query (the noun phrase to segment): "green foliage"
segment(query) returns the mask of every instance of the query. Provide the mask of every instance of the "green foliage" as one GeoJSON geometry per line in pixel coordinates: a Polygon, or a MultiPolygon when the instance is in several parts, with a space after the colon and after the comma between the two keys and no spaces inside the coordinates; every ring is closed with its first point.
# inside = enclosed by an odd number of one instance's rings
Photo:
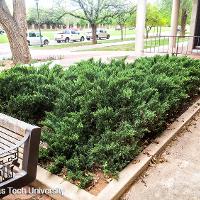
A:
{"type": "Polygon", "coordinates": [[[58,90],[56,86],[57,76],[60,77],[62,72],[60,67],[56,67],[50,71],[48,65],[45,65],[37,69],[33,67],[16,67],[6,71],[0,73],[0,99],[1,105],[0,109],[2,113],[3,112],[18,118],[19,119],[32,123],[36,123],[45,116],[45,111],[51,111],[53,107],[53,103],[58,94],[58,90]]]}
{"type": "MultiPolygon", "coordinates": [[[[160,9],[160,13],[162,13],[162,14],[167,20],[168,25],[170,25],[171,19],[171,14],[172,10],[173,0],[162,0],[159,2],[160,6],[159,4],[160,9]]],[[[180,3],[180,12],[181,18],[183,17],[183,13],[186,12],[187,16],[186,19],[188,24],[190,23],[192,7],[192,0],[181,0],[180,3]]]]}
{"type": "Polygon", "coordinates": [[[118,9],[118,12],[114,19],[115,20],[117,25],[121,25],[123,27],[126,25],[130,25],[130,21],[131,21],[131,25],[133,26],[135,25],[134,22],[136,19],[136,6],[134,5],[130,7],[130,5],[125,5],[127,6],[124,6],[118,9]]]}
{"type": "MultiPolygon", "coordinates": [[[[56,8],[52,9],[39,9],[40,18],[40,22],[41,24],[56,25],[61,25],[65,24],[65,19],[63,18],[60,19],[61,14],[64,13],[64,10],[56,8]]],[[[32,8],[28,10],[27,22],[30,24],[38,24],[38,15],[37,10],[36,8],[32,8]]]]}
{"type": "Polygon", "coordinates": [[[0,99],[2,111],[25,120],[31,120],[39,122],[42,118],[43,129],[42,140],[48,144],[46,148],[40,148],[40,162],[45,163],[50,163],[49,170],[53,173],[59,174],[66,171],[66,178],[72,181],[82,187],[87,187],[91,182],[93,178],[93,174],[96,169],[102,169],[105,174],[116,177],[119,171],[123,169],[139,152],[141,142],[144,137],[153,138],[165,128],[165,124],[169,116],[177,112],[183,102],[186,102],[191,94],[194,95],[199,92],[200,80],[200,61],[191,59],[165,56],[158,56],[150,58],[142,58],[135,61],[134,63],[126,64],[124,60],[113,60],[108,65],[100,61],[96,62],[93,60],[84,61],[63,71],[58,67],[51,69],[46,66],[37,69],[30,67],[17,67],[0,74],[0,99]]]}
{"type": "Polygon", "coordinates": [[[167,21],[167,19],[165,15],[164,16],[162,12],[160,12],[159,7],[155,4],[148,3],[147,6],[146,22],[145,26],[146,30],[146,36],[148,39],[148,35],[152,28],[152,27],[165,26],[168,24],[167,21]]]}
{"type": "Polygon", "coordinates": [[[115,175],[133,159],[140,149],[139,143],[144,136],[151,137],[163,130],[168,114],[175,112],[180,106],[182,102],[187,99],[189,94],[197,92],[200,85],[200,62],[184,58],[169,57],[142,58],[131,64],[127,64],[123,61],[113,61],[109,64],[105,64],[91,60],[82,62],[66,71],[60,88],[62,88],[58,98],[57,98],[53,112],[48,113],[46,119],[43,123],[47,128],[43,135],[43,140],[48,143],[49,159],[58,172],[63,169],[59,166],[57,168],[57,157],[64,155],[63,164],[68,170],[69,176],[71,180],[79,180],[81,188],[87,181],[83,178],[88,177],[88,172],[92,172],[96,168],[101,168],[107,175],[115,175]]]}

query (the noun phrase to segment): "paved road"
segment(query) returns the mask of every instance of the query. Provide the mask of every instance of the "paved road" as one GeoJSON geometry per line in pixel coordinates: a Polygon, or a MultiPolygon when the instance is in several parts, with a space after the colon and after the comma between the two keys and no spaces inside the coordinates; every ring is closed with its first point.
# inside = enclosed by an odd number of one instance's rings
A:
{"type": "MultiPolygon", "coordinates": [[[[64,49],[48,50],[37,50],[33,49],[29,50],[31,51],[32,58],[36,59],[37,58],[46,58],[55,57],[57,58],[62,57],[66,55],[69,55],[69,52],[74,51],[78,51],[91,49],[91,50],[95,48],[112,46],[117,45],[123,44],[127,44],[134,43],[134,41],[124,41],[124,42],[106,43],[94,45],[89,45],[77,47],[73,47],[64,49]]],[[[8,43],[4,43],[6,44],[0,44],[0,60],[2,59],[6,59],[11,57],[11,53],[10,48],[8,43]]],[[[108,40],[119,39],[120,39],[120,36],[113,36],[108,40]]],[[[131,34],[129,35],[128,35],[124,38],[134,38],[135,36],[135,34],[131,34]]],[[[53,45],[58,44],[54,41],[51,41],[50,45],[51,44],[53,45]]],[[[165,32],[161,35],[166,35],[169,33],[165,32]]],[[[90,41],[84,41],[87,43],[92,42],[90,41]]],[[[102,55],[102,52],[99,52],[99,55],[102,55]]],[[[151,33],[150,36],[152,35],[151,33]]]]}
{"type": "MultiPolygon", "coordinates": [[[[110,43],[106,43],[93,45],[88,45],[76,47],[72,47],[59,49],[48,49],[44,50],[36,49],[30,49],[31,54],[33,59],[49,59],[58,60],[62,59],[67,60],[65,59],[74,60],[82,60],[82,56],[85,56],[86,59],[94,57],[102,58],[109,57],[117,57],[130,55],[134,55],[134,51],[112,51],[107,51],[106,53],[102,51],[92,51],[92,49],[106,47],[120,45],[129,44],[133,44],[136,42],[133,40],[129,40],[131,41],[126,41],[110,43]],[[84,50],[88,50],[84,52],[82,52],[84,50]]],[[[5,58],[9,58],[11,57],[11,53],[9,47],[4,44],[0,46],[0,60],[5,58]]],[[[147,39],[150,40],[152,39],[147,39]]]]}
{"type": "MultiPolygon", "coordinates": [[[[50,49],[46,50],[34,49],[29,50],[31,51],[32,59],[39,59],[43,60],[48,59],[55,60],[55,64],[60,64],[66,67],[67,67],[73,64],[82,60],[86,60],[92,58],[97,59],[101,59],[105,62],[110,60],[113,58],[125,57],[129,58],[126,60],[131,61],[133,61],[136,57],[135,52],[133,51],[92,51],[92,49],[118,45],[129,44],[133,44],[136,42],[133,40],[131,41],[127,41],[111,43],[107,43],[92,45],[88,45],[84,46],[67,48],[59,49],[50,49]],[[83,51],[86,50],[88,51],[83,51]]],[[[2,44],[2,49],[0,44],[0,58],[0,59],[12,57],[10,52],[9,47],[4,44],[3,46],[2,44]],[[2,55],[1,53],[2,51],[3,53],[2,55]]]]}
{"type": "Polygon", "coordinates": [[[120,199],[125,200],[200,200],[200,154],[199,156],[200,148],[200,115],[199,113],[187,129],[181,133],[180,137],[169,146],[163,154],[162,161],[167,161],[151,167],[146,173],[146,177],[141,179],[133,185],[125,195],[120,199]]]}
{"type": "MultiPolygon", "coordinates": [[[[7,58],[11,56],[11,53],[10,48],[8,43],[5,43],[1,44],[0,42],[0,59],[7,58]]],[[[75,52],[76,48],[77,48],[77,50],[82,50],[83,48],[76,47],[72,48],[74,47],[70,48],[66,48],[64,51],[68,50],[69,51],[74,50],[75,52]]],[[[50,45],[60,45],[60,43],[55,42],[57,41],[51,40],[50,43],[50,45]]],[[[108,40],[120,39],[120,36],[113,36],[108,40]]],[[[133,38],[136,36],[133,34],[132,35],[128,35],[124,38],[133,38]]],[[[86,45],[84,49],[85,49],[88,47],[92,48],[96,48],[94,44],[94,46],[88,45],[86,45]]],[[[88,44],[92,42],[90,41],[86,41],[83,43],[88,43],[88,44]]],[[[34,52],[38,50],[31,49],[31,52],[34,52]]],[[[110,46],[115,43],[111,43],[107,46],[110,46]]],[[[52,50],[45,50],[48,51],[51,53],[52,50]]],[[[39,53],[38,55],[40,55],[39,53]]]]}
{"type": "MultiPolygon", "coordinates": [[[[49,56],[49,57],[56,56],[61,56],[68,55],[69,52],[74,51],[79,51],[83,50],[92,49],[100,47],[104,47],[116,45],[132,43],[135,41],[123,41],[125,42],[108,43],[93,45],[89,45],[77,47],[64,48],[60,49],[49,49],[43,50],[37,49],[30,49],[31,53],[33,57],[33,58],[37,58],[49,56]]],[[[0,44],[0,59],[11,57],[11,53],[10,48],[8,44],[0,44]]]]}
{"type": "MultiPolygon", "coordinates": [[[[41,60],[47,59],[56,60],[56,63],[60,64],[67,67],[72,64],[73,64],[82,60],[85,60],[93,57],[95,59],[101,59],[104,61],[110,60],[111,58],[124,57],[124,56],[128,57],[131,61],[135,59],[136,57],[132,51],[115,51],[111,52],[111,51],[106,52],[100,51],[92,51],[92,49],[97,48],[107,47],[111,46],[127,44],[133,44],[136,42],[133,40],[131,41],[125,41],[121,42],[107,43],[92,45],[87,45],[83,46],[66,48],[60,49],[48,49],[44,50],[36,49],[30,49],[31,55],[32,55],[32,59],[43,59],[41,60]],[[86,50],[88,51],[83,51],[86,50]]],[[[2,59],[6,59],[11,58],[11,52],[8,44],[0,44],[0,60],[2,59]]],[[[118,39],[121,37],[119,36],[114,36],[110,38],[112,39],[118,39]]],[[[132,38],[136,35],[127,35],[127,37],[132,37],[132,38]]]]}

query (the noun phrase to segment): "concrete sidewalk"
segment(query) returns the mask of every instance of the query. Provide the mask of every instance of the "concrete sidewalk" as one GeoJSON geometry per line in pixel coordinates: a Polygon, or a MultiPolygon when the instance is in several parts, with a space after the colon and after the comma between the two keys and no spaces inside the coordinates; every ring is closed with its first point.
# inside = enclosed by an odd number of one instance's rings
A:
{"type": "Polygon", "coordinates": [[[200,113],[195,118],[187,128],[178,136],[176,140],[171,143],[160,158],[158,164],[152,164],[148,170],[136,183],[131,186],[129,190],[120,200],[200,200],[200,113]]]}
{"type": "Polygon", "coordinates": [[[71,65],[81,61],[86,60],[93,58],[93,59],[97,60],[101,59],[103,62],[107,62],[115,58],[121,58],[126,57],[129,59],[130,57],[132,61],[136,59],[135,52],[127,51],[104,51],[100,52],[96,51],[87,51],[83,52],[71,52],[62,59],[60,60],[56,60],[56,63],[61,65],[65,67],[69,67],[71,65]]]}
{"type": "MultiPolygon", "coordinates": [[[[118,45],[131,44],[131,43],[133,44],[136,42],[133,40],[129,40],[131,41],[126,41],[109,43],[105,43],[93,45],[79,46],[75,47],[71,47],[59,49],[44,49],[46,50],[40,49],[30,49],[30,52],[33,59],[44,59],[51,58],[60,59],[68,57],[71,54],[69,53],[78,52],[76,53],[81,54],[79,51],[91,50],[96,48],[100,48],[114,46],[118,45]]],[[[3,59],[10,58],[11,56],[11,52],[9,46],[4,45],[0,45],[0,60],[3,59]]],[[[102,55],[102,52],[100,52],[99,55],[102,55]]]]}
{"type": "MultiPolygon", "coordinates": [[[[80,46],[74,47],[70,47],[58,49],[45,49],[45,50],[41,48],[42,49],[30,49],[30,54],[31,52],[32,59],[55,59],[53,60],[61,59],[65,59],[69,56],[73,56],[73,53],[81,54],[81,51],[90,51],[85,54],[89,54],[93,49],[100,48],[115,46],[121,45],[132,44],[134,45],[135,44],[135,40],[130,40],[128,41],[122,41],[116,42],[106,43],[91,45],[80,46]]],[[[0,60],[5,59],[11,58],[11,52],[9,47],[8,44],[0,44],[0,60]]],[[[101,55],[103,55],[103,51],[101,51],[97,53],[94,54],[98,54],[101,58],[101,55]]],[[[134,51],[127,51],[126,54],[129,54],[134,51]]],[[[149,41],[153,39],[150,38],[145,41],[149,41]]],[[[114,51],[117,53],[115,54],[119,54],[119,52],[114,51]]],[[[91,56],[88,57],[92,57],[92,54],[91,56]]]]}

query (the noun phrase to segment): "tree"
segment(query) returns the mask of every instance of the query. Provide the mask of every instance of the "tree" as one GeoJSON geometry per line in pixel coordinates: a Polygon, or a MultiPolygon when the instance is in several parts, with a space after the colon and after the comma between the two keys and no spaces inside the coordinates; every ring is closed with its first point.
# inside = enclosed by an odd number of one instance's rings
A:
{"type": "Polygon", "coordinates": [[[124,38],[124,26],[125,28],[127,21],[128,23],[131,17],[131,19],[135,18],[132,16],[135,14],[136,10],[136,6],[129,7],[131,6],[129,5],[122,7],[118,10],[118,12],[116,16],[116,23],[120,26],[121,34],[121,40],[125,39],[124,38]]]}
{"type": "Polygon", "coordinates": [[[190,17],[192,6],[191,8],[192,2],[192,0],[182,0],[181,3],[181,35],[184,36],[185,36],[186,30],[186,26],[188,18],[189,15],[190,17]]]}
{"type": "Polygon", "coordinates": [[[159,7],[155,4],[148,3],[147,6],[146,25],[145,23],[146,34],[146,38],[147,38],[149,37],[149,33],[152,29],[154,27],[163,26],[167,25],[167,20],[164,15],[160,12],[159,7]]]}
{"type": "Polygon", "coordinates": [[[0,23],[4,29],[8,37],[12,54],[13,62],[16,63],[29,63],[31,58],[31,57],[27,41],[27,29],[26,16],[26,12],[25,1],[23,0],[14,0],[12,1],[13,5],[13,11],[12,15],[11,13],[5,1],[6,0],[0,0],[0,23]]]}
{"type": "MultiPolygon", "coordinates": [[[[192,5],[192,0],[181,0],[180,7],[180,19],[181,31],[181,35],[184,36],[186,31],[186,27],[187,23],[189,23],[191,13],[192,5]]],[[[171,0],[161,0],[161,8],[162,12],[163,12],[168,16],[169,20],[169,22],[171,17],[172,5],[173,1],[171,0]]]]}
{"type": "MultiPolygon", "coordinates": [[[[39,10],[40,16],[40,24],[55,25],[64,25],[64,20],[63,18],[58,20],[58,19],[60,15],[63,11],[64,10],[58,9],[60,10],[54,8],[50,9],[41,9],[39,10]]],[[[27,20],[28,24],[38,24],[38,19],[37,10],[36,8],[32,8],[28,10],[27,20]]]]}
{"type": "Polygon", "coordinates": [[[96,35],[97,25],[98,25],[104,22],[106,19],[111,18],[117,15],[117,11],[120,10],[118,9],[124,6],[124,3],[120,2],[121,1],[109,0],[71,0],[74,9],[70,11],[64,13],[61,17],[67,14],[68,14],[75,17],[89,22],[92,29],[92,34],[93,44],[95,44],[97,43],[97,39],[96,35]]]}
{"type": "Polygon", "coordinates": [[[145,24],[146,34],[146,38],[150,37],[149,36],[149,33],[153,27],[154,27],[158,26],[160,19],[159,10],[157,6],[149,3],[147,5],[146,23],[145,24]]]}

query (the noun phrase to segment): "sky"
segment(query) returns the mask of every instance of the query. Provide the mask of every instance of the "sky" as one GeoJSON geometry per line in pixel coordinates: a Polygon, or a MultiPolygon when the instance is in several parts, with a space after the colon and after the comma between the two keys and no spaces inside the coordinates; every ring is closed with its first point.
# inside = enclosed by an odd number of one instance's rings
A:
{"type": "MultiPolygon", "coordinates": [[[[39,2],[39,6],[40,5],[43,7],[51,7],[52,5],[52,0],[40,0],[39,2]]],[[[26,0],[26,4],[27,8],[34,7],[35,5],[35,1],[33,0],[26,0]]]]}
{"type": "MultiPolygon", "coordinates": [[[[52,1],[54,0],[39,0],[39,5],[42,7],[52,7],[52,1]]],[[[27,8],[30,8],[35,6],[35,1],[33,0],[26,0],[26,4],[27,8]]],[[[152,2],[153,3],[157,1],[158,0],[147,0],[148,2],[152,2]]],[[[134,3],[136,0],[133,0],[134,3]]],[[[11,0],[7,0],[9,1],[11,0]]]]}
{"type": "MultiPolygon", "coordinates": [[[[45,8],[51,8],[52,6],[53,0],[39,0],[39,6],[45,8]]],[[[36,0],[24,0],[26,1],[26,5],[27,9],[31,8],[36,6],[35,1],[36,0]]],[[[6,1],[8,4],[10,8],[12,5],[12,0],[6,0],[6,1]]],[[[151,2],[153,3],[159,0],[147,0],[147,2],[151,2]]],[[[133,2],[135,2],[138,0],[133,0],[133,2]]]]}

